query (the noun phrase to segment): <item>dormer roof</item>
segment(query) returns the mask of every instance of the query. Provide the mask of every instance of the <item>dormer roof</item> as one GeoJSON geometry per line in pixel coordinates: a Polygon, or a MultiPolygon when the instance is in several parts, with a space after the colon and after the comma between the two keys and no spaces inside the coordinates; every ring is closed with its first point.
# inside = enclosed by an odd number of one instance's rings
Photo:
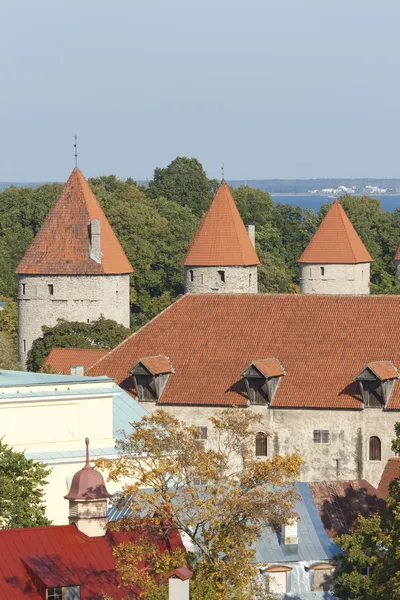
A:
{"type": "Polygon", "coordinates": [[[165,374],[169,374],[174,372],[173,368],[170,362],[166,356],[154,356],[141,358],[139,362],[148,370],[150,374],[155,375],[165,374]]]}
{"type": "Polygon", "coordinates": [[[393,363],[390,361],[377,361],[368,363],[363,371],[357,375],[357,379],[362,379],[366,377],[364,373],[370,371],[374,375],[381,381],[386,381],[400,378],[399,377],[399,374],[393,363]]]}
{"type": "Polygon", "coordinates": [[[47,275],[100,274],[122,274],[131,273],[133,269],[100,205],[80,170],[75,166],[61,194],[45,219],[40,230],[25,253],[16,270],[17,274],[47,275]],[[100,237],[101,259],[96,261],[90,254],[91,240],[90,229],[92,221],[100,221],[100,237]]]}
{"type": "Polygon", "coordinates": [[[267,359],[262,359],[256,360],[252,363],[266,378],[282,376],[286,374],[282,366],[279,361],[275,358],[271,358],[267,359]]]}
{"type": "Polygon", "coordinates": [[[349,264],[368,263],[374,261],[361,240],[337,198],[332,204],[329,210],[302,255],[298,261],[299,263],[318,264],[349,264]]]}
{"type": "Polygon", "coordinates": [[[204,216],[183,263],[186,266],[242,266],[259,265],[259,260],[227,184],[223,179],[208,211],[204,216]]]}

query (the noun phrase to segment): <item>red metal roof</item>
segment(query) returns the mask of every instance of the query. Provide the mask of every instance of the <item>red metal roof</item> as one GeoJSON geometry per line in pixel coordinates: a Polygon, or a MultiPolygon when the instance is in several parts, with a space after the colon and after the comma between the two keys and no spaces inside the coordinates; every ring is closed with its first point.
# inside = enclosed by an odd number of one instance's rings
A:
{"type": "Polygon", "coordinates": [[[382,512],[385,507],[385,503],[380,492],[365,480],[351,480],[349,481],[315,482],[309,483],[308,485],[321,518],[322,522],[327,533],[330,538],[343,534],[355,528],[357,518],[359,514],[368,517],[378,512],[382,512]]]}
{"type": "MultiPolygon", "coordinates": [[[[189,294],[184,296],[102,358],[88,371],[92,375],[106,375],[117,380],[121,386],[134,395],[134,385],[128,371],[144,356],[163,354],[169,357],[176,371],[169,379],[159,404],[246,406],[248,401],[245,383],[241,375],[246,367],[261,356],[278,357],[286,372],[273,399],[272,407],[363,409],[358,382],[354,379],[367,363],[391,359],[394,365],[400,365],[400,345],[397,340],[400,327],[400,296],[345,296],[240,294],[236,295],[189,294]]],[[[388,409],[400,410],[400,383],[396,382],[389,403],[388,409]]]]}
{"type": "Polygon", "coordinates": [[[400,457],[391,457],[388,461],[383,472],[378,488],[380,493],[385,497],[387,497],[389,493],[389,486],[392,481],[396,479],[400,478],[400,457]]]}
{"type": "Polygon", "coordinates": [[[37,234],[17,267],[16,272],[20,274],[66,275],[71,274],[123,274],[132,272],[132,268],[116,236],[103,211],[80,170],[76,167],[73,171],[61,194],[48,214],[37,234]],[[102,255],[100,264],[90,257],[90,245],[89,226],[92,220],[100,220],[100,243],[102,255]]]}
{"type": "MultiPolygon", "coordinates": [[[[104,537],[89,537],[76,529],[75,525],[4,530],[0,530],[0,598],[6,600],[42,600],[28,571],[28,567],[39,578],[44,578],[49,585],[75,584],[81,586],[81,600],[102,600],[103,594],[107,594],[115,600],[121,600],[127,596],[127,589],[119,587],[119,578],[115,568],[115,560],[112,554],[112,548],[116,543],[137,541],[147,533],[133,532],[126,534],[112,533],[108,530],[104,537]]],[[[169,542],[173,549],[179,547],[183,549],[182,543],[177,533],[170,533],[169,542]]],[[[159,538],[158,545],[161,553],[166,550],[165,542],[159,538]]]]}
{"type": "Polygon", "coordinates": [[[204,216],[202,221],[189,249],[184,261],[184,266],[246,266],[259,264],[259,260],[227,184],[223,180],[208,211],[204,216]]]}
{"type": "Polygon", "coordinates": [[[373,260],[364,245],[342,207],[339,200],[335,200],[302,255],[298,261],[300,263],[351,264],[372,262],[373,260]]]}
{"type": "Polygon", "coordinates": [[[107,354],[110,350],[98,349],[63,348],[53,348],[43,364],[43,367],[50,367],[58,374],[70,374],[70,370],[71,366],[83,366],[85,371],[96,363],[101,358],[107,354]]]}

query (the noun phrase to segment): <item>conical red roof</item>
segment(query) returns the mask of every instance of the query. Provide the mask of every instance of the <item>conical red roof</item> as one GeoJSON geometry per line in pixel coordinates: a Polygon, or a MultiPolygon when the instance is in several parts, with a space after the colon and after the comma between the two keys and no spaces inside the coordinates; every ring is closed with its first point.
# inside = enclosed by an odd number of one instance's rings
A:
{"type": "Polygon", "coordinates": [[[352,264],[372,262],[373,260],[357,233],[341,205],[339,200],[335,200],[302,255],[298,261],[300,263],[352,264]]]}
{"type": "Polygon", "coordinates": [[[116,236],[103,211],[80,170],[76,166],[62,192],[44,221],[40,230],[27,250],[15,271],[20,274],[66,275],[71,274],[120,274],[129,273],[133,270],[116,236]],[[100,244],[102,255],[100,264],[90,257],[90,244],[89,225],[92,220],[100,220],[100,244]]]}
{"type": "Polygon", "coordinates": [[[226,182],[222,180],[214,199],[208,211],[204,216],[199,228],[194,238],[184,261],[184,266],[238,266],[259,265],[259,260],[226,182]]]}

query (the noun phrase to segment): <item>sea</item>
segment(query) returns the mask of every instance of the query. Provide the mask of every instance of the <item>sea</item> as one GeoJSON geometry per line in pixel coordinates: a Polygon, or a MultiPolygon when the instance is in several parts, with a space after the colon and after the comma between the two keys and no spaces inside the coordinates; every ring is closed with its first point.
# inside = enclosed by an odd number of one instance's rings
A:
{"type": "MultiPolygon", "coordinates": [[[[333,197],[312,195],[300,196],[302,195],[290,195],[270,194],[275,203],[288,204],[295,207],[299,205],[302,209],[309,208],[314,210],[314,212],[318,212],[322,204],[327,203],[332,203],[334,199],[333,197]]],[[[400,196],[374,196],[372,197],[380,199],[382,210],[389,211],[391,212],[400,207],[400,196]]]]}

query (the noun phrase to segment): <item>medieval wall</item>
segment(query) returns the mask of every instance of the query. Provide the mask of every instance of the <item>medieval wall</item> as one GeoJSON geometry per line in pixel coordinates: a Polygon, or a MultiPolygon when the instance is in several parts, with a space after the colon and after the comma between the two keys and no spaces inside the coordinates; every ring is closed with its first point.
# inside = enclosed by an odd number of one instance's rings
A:
{"type": "MultiPolygon", "coordinates": [[[[394,424],[400,420],[400,412],[368,408],[360,411],[343,410],[270,409],[264,406],[253,406],[248,409],[263,415],[263,421],[256,430],[268,433],[268,456],[271,457],[275,454],[288,454],[298,450],[304,461],[301,471],[300,481],[306,481],[365,479],[375,486],[378,485],[387,460],[393,455],[391,451],[391,442],[394,437],[394,424]],[[370,436],[377,436],[381,442],[381,461],[369,460],[369,440],[370,436]],[[329,431],[329,443],[314,443],[314,430],[329,431]]],[[[216,407],[163,406],[162,408],[188,424],[208,427],[208,443],[212,445],[214,439],[210,417],[221,413],[225,409],[216,407]]],[[[152,403],[143,403],[146,409],[154,410],[156,405],[152,403]]]]}
{"type": "Polygon", "coordinates": [[[300,264],[300,289],[302,294],[369,294],[370,270],[370,263],[361,263],[359,264],[300,264]]]}
{"type": "Polygon", "coordinates": [[[71,321],[89,322],[97,319],[102,315],[106,318],[111,319],[129,328],[130,323],[129,282],[129,275],[109,275],[41,276],[25,275],[19,276],[18,287],[18,339],[19,359],[22,365],[26,364],[27,355],[34,340],[42,335],[42,325],[53,327],[59,318],[71,321]]]}
{"type": "Polygon", "coordinates": [[[184,268],[185,293],[201,294],[202,293],[257,293],[258,289],[257,276],[257,266],[225,266],[212,267],[193,266],[184,268]],[[219,272],[224,272],[224,282],[221,278],[219,272]]]}

